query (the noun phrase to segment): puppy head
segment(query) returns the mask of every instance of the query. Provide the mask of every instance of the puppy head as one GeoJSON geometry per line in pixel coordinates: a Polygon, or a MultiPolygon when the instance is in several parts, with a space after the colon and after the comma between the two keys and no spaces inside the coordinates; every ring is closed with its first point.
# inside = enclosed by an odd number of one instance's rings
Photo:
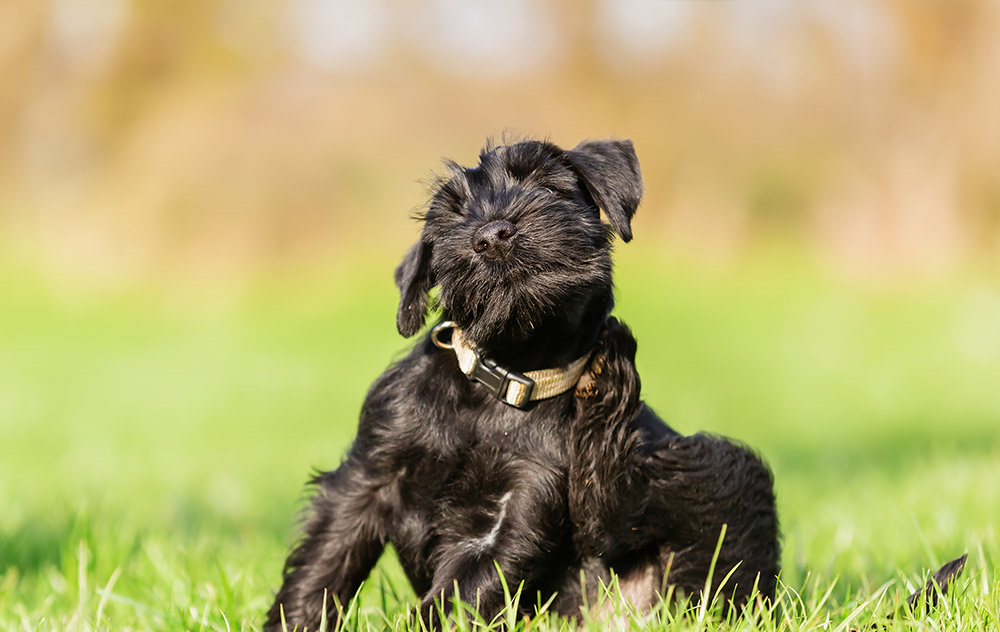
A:
{"type": "Polygon", "coordinates": [[[396,321],[401,335],[412,336],[424,325],[430,288],[440,285],[439,299],[445,317],[458,323],[467,338],[483,347],[501,338],[526,338],[541,322],[570,317],[599,295],[610,296],[611,278],[610,242],[614,233],[626,242],[632,238],[631,221],[642,196],[642,183],[637,159],[631,141],[591,141],[566,151],[549,142],[526,141],[483,149],[478,166],[467,168],[449,162],[449,176],[439,179],[426,210],[422,235],[396,270],[395,279],[402,295],[396,321]],[[610,224],[601,222],[601,210],[610,224]]]}

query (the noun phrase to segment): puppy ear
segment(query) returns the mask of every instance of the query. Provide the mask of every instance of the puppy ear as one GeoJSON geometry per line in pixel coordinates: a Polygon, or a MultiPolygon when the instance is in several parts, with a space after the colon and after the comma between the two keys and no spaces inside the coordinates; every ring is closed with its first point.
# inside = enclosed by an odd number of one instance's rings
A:
{"type": "Polygon", "coordinates": [[[403,260],[394,271],[395,281],[400,291],[400,301],[397,314],[397,328],[401,335],[408,337],[415,335],[424,324],[428,303],[428,294],[434,283],[430,268],[431,248],[422,238],[408,251],[403,260]]]}
{"type": "Polygon", "coordinates": [[[587,141],[566,152],[568,159],[597,205],[605,212],[614,231],[626,242],[632,239],[631,220],[642,197],[643,188],[639,164],[631,140],[614,141],[587,141]]]}

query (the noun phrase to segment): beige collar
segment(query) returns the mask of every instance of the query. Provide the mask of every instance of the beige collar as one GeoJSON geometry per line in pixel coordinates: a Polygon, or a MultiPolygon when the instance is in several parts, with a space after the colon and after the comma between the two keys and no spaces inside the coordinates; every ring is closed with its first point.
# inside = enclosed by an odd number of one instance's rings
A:
{"type": "Polygon", "coordinates": [[[489,358],[483,358],[465,341],[457,324],[451,321],[444,321],[434,327],[431,333],[432,342],[439,347],[453,350],[458,360],[460,369],[469,379],[482,383],[498,399],[516,408],[525,408],[530,402],[548,398],[564,393],[575,386],[586,368],[592,352],[586,354],[565,367],[530,371],[523,374],[501,366],[489,358]],[[441,340],[441,334],[451,329],[450,340],[441,340]]]}

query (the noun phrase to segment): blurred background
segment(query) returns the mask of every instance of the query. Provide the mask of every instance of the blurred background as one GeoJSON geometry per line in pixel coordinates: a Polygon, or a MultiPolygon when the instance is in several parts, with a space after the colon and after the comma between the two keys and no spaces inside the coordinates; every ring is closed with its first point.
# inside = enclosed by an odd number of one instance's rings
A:
{"type": "MultiPolygon", "coordinates": [[[[427,197],[426,185],[444,155],[470,165],[489,136],[546,137],[566,148],[591,138],[632,138],[648,191],[634,223],[636,240],[617,250],[618,314],[637,331],[647,399],[680,430],[730,433],[759,448],[775,467],[786,536],[786,578],[795,585],[813,568],[835,571],[851,587],[971,549],[984,561],[997,553],[993,518],[1000,512],[1000,177],[1000,4],[988,2],[602,0],[574,1],[385,0],[203,1],[54,0],[0,4],[0,446],[0,597],[13,595],[21,621],[77,604],[81,567],[92,573],[91,588],[122,568],[118,593],[179,615],[219,596],[199,583],[216,573],[189,561],[216,556],[233,617],[253,621],[274,587],[308,470],[335,467],[353,435],[366,386],[408,345],[395,333],[392,270],[420,229],[411,218],[427,197]]],[[[141,609],[119,604],[118,617],[156,618],[141,609]]]]}
{"type": "Polygon", "coordinates": [[[1000,237],[1000,87],[1000,10],[991,3],[861,2],[727,2],[616,0],[582,2],[341,0],[165,2],[113,0],[58,0],[28,4],[5,3],[0,16],[0,209],[5,257],[89,281],[228,279],[276,266],[327,261],[374,248],[393,255],[416,229],[404,217],[426,197],[419,182],[445,155],[469,163],[486,138],[507,131],[571,146],[586,138],[634,138],[648,186],[637,232],[643,240],[691,257],[726,264],[771,236],[791,240],[837,272],[861,276],[946,274],[976,259],[996,259],[1000,237]]]}

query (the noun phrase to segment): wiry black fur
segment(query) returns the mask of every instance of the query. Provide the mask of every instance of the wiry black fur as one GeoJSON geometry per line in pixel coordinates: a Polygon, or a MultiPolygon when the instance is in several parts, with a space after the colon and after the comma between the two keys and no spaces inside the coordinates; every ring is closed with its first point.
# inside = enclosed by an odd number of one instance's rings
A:
{"type": "Polygon", "coordinates": [[[442,318],[458,322],[468,340],[484,355],[518,372],[565,365],[598,346],[599,359],[577,389],[519,410],[500,402],[460,372],[454,354],[434,346],[426,336],[373,384],[363,405],[357,437],[341,467],[317,477],[312,509],[302,539],[285,563],[284,580],[268,616],[267,629],[278,628],[282,609],[289,625],[318,627],[326,590],[328,615],[335,619],[334,600],[347,604],[389,541],[394,545],[407,576],[422,598],[421,615],[433,624],[435,598],[448,600],[457,584],[461,597],[490,618],[502,608],[503,592],[494,561],[512,586],[524,581],[527,594],[556,595],[554,610],[576,616],[582,602],[581,570],[590,591],[613,570],[620,575],[623,591],[641,607],[654,603],[667,569],[666,581],[695,596],[703,588],[722,526],[728,527],[715,576],[717,582],[739,563],[724,591],[736,605],[745,601],[756,581],[763,596],[773,596],[779,560],[778,530],[770,471],[752,452],[726,440],[705,435],[681,436],[667,426],[640,400],[640,381],[634,365],[635,341],[627,328],[608,316],[612,306],[610,249],[614,233],[627,242],[643,185],[630,141],[589,141],[567,151],[547,142],[527,141],[485,149],[476,168],[450,166],[451,174],[439,182],[425,215],[422,236],[395,272],[401,295],[397,328],[408,337],[423,327],[431,288],[438,285],[442,318]],[[502,253],[479,253],[472,247],[478,229],[498,219],[517,227],[502,253]]]}

